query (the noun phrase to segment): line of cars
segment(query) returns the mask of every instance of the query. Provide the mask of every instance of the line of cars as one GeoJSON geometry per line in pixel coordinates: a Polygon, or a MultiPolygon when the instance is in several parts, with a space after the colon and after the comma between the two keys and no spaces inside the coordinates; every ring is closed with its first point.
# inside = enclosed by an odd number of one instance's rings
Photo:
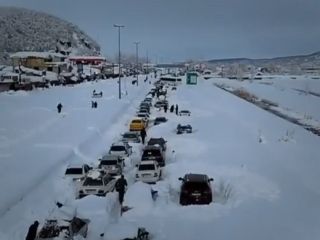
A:
{"type": "MultiPolygon", "coordinates": [[[[147,144],[143,149],[140,161],[136,166],[135,181],[141,181],[147,183],[154,183],[160,180],[162,176],[162,167],[165,166],[165,161],[166,141],[162,138],[150,138],[147,144]]],[[[150,113],[152,105],[152,97],[146,97],[140,104],[139,109],[137,113],[135,118],[131,122],[129,128],[130,132],[129,132],[132,136],[135,135],[134,139],[139,133],[136,131],[140,131],[148,126],[150,121],[150,113]],[[147,111],[149,115],[140,117],[141,111],[147,111]]],[[[154,126],[167,121],[166,117],[158,117],[154,119],[154,126]]]]}

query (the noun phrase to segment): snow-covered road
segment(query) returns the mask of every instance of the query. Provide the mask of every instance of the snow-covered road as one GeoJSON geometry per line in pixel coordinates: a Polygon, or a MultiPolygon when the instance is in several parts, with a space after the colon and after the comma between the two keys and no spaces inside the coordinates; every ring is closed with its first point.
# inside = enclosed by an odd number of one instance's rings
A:
{"type": "MultiPolygon", "coordinates": [[[[62,200],[70,206],[79,206],[79,212],[93,221],[87,235],[90,240],[101,240],[100,233],[104,230],[106,240],[119,240],[122,235],[133,226],[143,226],[153,235],[154,240],[229,239],[247,240],[252,239],[288,239],[293,240],[308,239],[312,240],[320,237],[320,189],[318,148],[320,141],[318,137],[241,99],[213,86],[212,82],[200,79],[197,86],[179,86],[177,91],[169,91],[169,105],[178,104],[180,110],[187,109],[191,111],[191,117],[179,117],[172,113],[168,113],[153,111],[152,116],[167,116],[169,122],[148,128],[147,137],[164,137],[167,141],[167,164],[163,171],[163,179],[153,186],[133,181],[135,170],[128,168],[125,176],[129,181],[129,187],[125,197],[125,205],[134,208],[119,218],[114,205],[115,195],[109,193],[105,199],[92,196],[79,200],[74,200],[72,189],[63,179],[65,161],[80,160],[88,163],[93,162],[105,152],[115,138],[127,129],[127,123],[135,113],[135,107],[143,97],[149,86],[139,89],[130,85],[128,97],[120,102],[116,98],[116,84],[102,82],[92,85],[81,85],[74,89],[57,88],[44,92],[33,93],[26,96],[14,96],[0,95],[1,107],[5,106],[6,117],[1,119],[2,127],[0,131],[6,133],[1,140],[1,187],[6,188],[15,199],[22,192],[8,189],[11,185],[23,189],[27,185],[31,186],[45,175],[47,180],[43,182],[12,209],[0,218],[0,231],[13,240],[22,239],[29,224],[35,219],[42,220],[52,212],[55,200],[62,200]],[[204,173],[214,178],[214,203],[207,206],[180,206],[178,202],[180,183],[177,178],[189,173],[204,173]],[[105,92],[106,99],[100,99],[97,111],[90,108],[90,94],[94,88],[105,92]],[[193,127],[194,133],[186,135],[175,135],[175,129],[178,123],[190,123],[193,127]],[[54,107],[58,101],[63,101],[65,117],[57,116],[54,107]],[[25,132],[17,116],[25,116],[25,126],[43,125],[25,132]],[[150,191],[151,187],[160,193],[156,201],[151,200],[150,191]],[[4,184],[4,176],[12,181],[12,185],[4,184]],[[284,142],[288,130],[294,133],[284,142]],[[28,109],[34,109],[38,114],[29,114],[28,109]],[[11,125],[15,129],[10,136],[11,125]],[[38,104],[34,104],[35,99],[39,99],[38,104]],[[51,168],[53,172],[45,172],[51,168]]],[[[1,197],[0,207],[6,207],[10,201],[7,197],[1,197]]],[[[138,145],[134,147],[137,154],[142,147],[138,145]]]]}

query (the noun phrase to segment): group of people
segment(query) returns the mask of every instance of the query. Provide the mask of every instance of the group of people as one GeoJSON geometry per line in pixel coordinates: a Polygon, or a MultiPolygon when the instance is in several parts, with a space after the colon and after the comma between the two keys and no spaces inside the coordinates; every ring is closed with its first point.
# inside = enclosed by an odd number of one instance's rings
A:
{"type": "MultiPolygon", "coordinates": [[[[177,116],[178,114],[179,109],[177,103],[174,107],[174,105],[171,105],[170,110],[171,114],[172,112],[173,114],[174,110],[177,116]]],[[[164,108],[164,112],[166,113],[168,109],[168,105],[166,105],[162,108],[164,108]]]]}

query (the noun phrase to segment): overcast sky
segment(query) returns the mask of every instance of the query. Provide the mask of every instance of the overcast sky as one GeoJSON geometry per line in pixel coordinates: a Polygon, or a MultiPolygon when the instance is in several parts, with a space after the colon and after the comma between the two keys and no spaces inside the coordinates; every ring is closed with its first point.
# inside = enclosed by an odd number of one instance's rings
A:
{"type": "Polygon", "coordinates": [[[117,31],[112,24],[121,24],[125,25],[121,35],[122,48],[124,52],[135,53],[135,46],[132,42],[141,41],[140,53],[146,56],[146,49],[153,59],[162,62],[182,60],[194,58],[203,59],[231,58],[236,57],[265,58],[280,56],[311,53],[320,50],[320,0],[0,0],[0,5],[23,7],[46,12],[64,19],[76,24],[98,42],[102,48],[103,54],[113,57],[117,51],[117,31]]]}

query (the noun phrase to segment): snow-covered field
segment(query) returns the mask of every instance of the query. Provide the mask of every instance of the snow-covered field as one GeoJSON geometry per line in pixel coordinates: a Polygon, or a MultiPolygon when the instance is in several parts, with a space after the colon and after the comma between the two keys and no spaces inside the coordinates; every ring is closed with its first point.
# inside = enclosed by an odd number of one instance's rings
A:
{"type": "MultiPolygon", "coordinates": [[[[172,113],[152,111],[152,117],[164,115],[170,120],[166,123],[150,127],[147,132],[148,137],[164,137],[167,141],[167,164],[163,170],[163,180],[154,185],[149,185],[133,181],[135,172],[132,164],[127,166],[125,175],[129,183],[124,204],[134,208],[120,217],[115,193],[108,194],[106,198],[91,196],[75,201],[72,184],[63,178],[65,166],[72,161],[94,163],[122,133],[128,129],[127,124],[134,115],[136,108],[151,86],[147,84],[140,84],[139,88],[127,83],[128,94],[120,102],[117,98],[117,82],[102,81],[97,83],[88,83],[69,88],[61,87],[27,93],[19,92],[14,94],[0,93],[0,132],[0,185],[2,192],[0,196],[0,239],[23,240],[29,226],[35,219],[42,220],[57,213],[55,201],[63,202],[68,209],[76,208],[79,215],[90,219],[88,239],[93,240],[99,239],[114,240],[124,238],[138,226],[145,227],[156,240],[168,239],[172,240],[187,239],[257,239],[261,240],[280,239],[300,240],[305,239],[315,240],[320,238],[320,168],[318,147],[320,143],[320,138],[301,128],[275,116],[214,86],[212,82],[200,79],[197,86],[180,85],[177,91],[169,91],[169,105],[178,104],[180,110],[187,109],[191,111],[191,116],[179,117],[172,113]],[[207,206],[179,206],[179,177],[189,173],[204,173],[214,178],[214,202],[207,206]],[[185,135],[175,135],[175,129],[178,123],[190,123],[193,127],[194,133],[185,135]],[[94,89],[105,92],[103,99],[98,99],[98,109],[91,109],[91,94],[94,89]],[[150,188],[158,190],[159,196],[155,202],[151,199],[150,188]],[[55,110],[57,102],[61,102],[64,106],[60,116],[55,110]],[[293,129],[294,133],[288,141],[283,141],[287,131],[293,129]],[[104,238],[100,238],[100,233],[105,233],[104,238]]],[[[142,148],[142,144],[135,144],[133,163],[137,161],[142,148]]],[[[266,88],[266,94],[271,91],[270,86],[260,85],[266,88]]],[[[285,100],[294,96],[283,95],[285,100]]]]}

